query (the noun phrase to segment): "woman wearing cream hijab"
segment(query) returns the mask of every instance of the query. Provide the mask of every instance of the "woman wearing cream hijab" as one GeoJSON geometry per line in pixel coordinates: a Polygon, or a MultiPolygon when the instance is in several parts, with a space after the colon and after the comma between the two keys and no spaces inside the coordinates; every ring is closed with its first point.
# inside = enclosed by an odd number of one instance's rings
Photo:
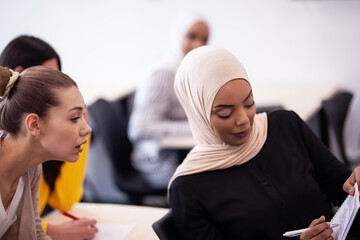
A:
{"type": "Polygon", "coordinates": [[[331,239],[332,230],[327,223],[333,215],[329,201],[337,205],[341,204],[347,195],[342,189],[344,181],[344,190],[353,194],[355,179],[360,179],[360,168],[351,174],[328,150],[318,139],[308,127],[293,111],[278,111],[268,114],[256,114],[255,100],[247,74],[240,62],[229,52],[221,48],[206,46],[193,50],[183,59],[175,78],[175,91],[187,115],[193,135],[198,143],[177,169],[169,184],[169,198],[175,222],[182,239],[283,239],[283,233],[290,230],[304,228],[310,225],[311,229],[303,233],[300,239],[331,239]]]}

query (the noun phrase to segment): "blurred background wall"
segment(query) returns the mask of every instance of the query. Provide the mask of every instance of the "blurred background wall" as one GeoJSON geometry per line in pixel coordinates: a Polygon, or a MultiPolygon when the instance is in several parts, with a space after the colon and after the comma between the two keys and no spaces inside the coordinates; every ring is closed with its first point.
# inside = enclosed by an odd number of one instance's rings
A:
{"type": "Polygon", "coordinates": [[[0,41],[1,52],[9,41],[21,34],[29,34],[43,39],[51,44],[60,54],[64,71],[77,81],[88,105],[99,97],[115,98],[122,93],[137,86],[144,77],[147,68],[160,56],[162,48],[166,42],[172,19],[177,12],[189,10],[199,12],[208,19],[211,29],[210,44],[224,47],[233,52],[240,60],[247,70],[251,81],[259,83],[305,82],[310,83],[336,83],[343,88],[352,90],[360,85],[360,0],[180,0],[14,0],[0,0],[0,20],[2,28],[0,41]]]}

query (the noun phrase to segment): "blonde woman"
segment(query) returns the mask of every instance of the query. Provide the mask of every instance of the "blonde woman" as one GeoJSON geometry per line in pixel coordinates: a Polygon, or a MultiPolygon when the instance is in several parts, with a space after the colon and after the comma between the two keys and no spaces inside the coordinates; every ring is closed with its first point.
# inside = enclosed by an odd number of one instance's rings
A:
{"type": "MultiPolygon", "coordinates": [[[[81,200],[83,192],[83,185],[87,160],[87,153],[90,143],[90,134],[87,134],[87,143],[83,145],[83,150],[79,155],[79,160],[75,163],[71,163],[59,161],[49,161],[42,163],[42,175],[40,179],[39,196],[39,203],[40,217],[49,212],[49,210],[56,209],[60,211],[69,211],[73,205],[81,200]]],[[[27,68],[38,65],[52,68],[61,71],[61,62],[58,54],[53,47],[41,39],[33,36],[21,35],[10,41],[3,51],[0,56],[0,65],[7,67],[15,71],[20,72],[27,68]]],[[[88,220],[82,220],[75,223],[74,225],[72,221],[68,221],[61,224],[49,224],[43,220],[42,225],[45,233],[55,240],[82,240],[87,233],[80,230],[79,225],[88,225],[88,220]]]]}
{"type": "MultiPolygon", "coordinates": [[[[1,197],[0,212],[0,239],[50,239],[43,231],[39,215],[38,202],[39,197],[38,192],[41,173],[41,164],[51,159],[69,162],[76,162],[83,150],[83,146],[87,141],[86,136],[92,132],[85,119],[86,106],[75,82],[68,76],[56,70],[45,67],[38,66],[29,68],[20,74],[4,67],[0,67],[0,94],[1,98],[0,109],[0,134],[1,138],[0,145],[0,193],[1,197]]],[[[95,219],[87,224],[78,227],[87,232],[86,238],[91,239],[97,231],[95,219]]]]}

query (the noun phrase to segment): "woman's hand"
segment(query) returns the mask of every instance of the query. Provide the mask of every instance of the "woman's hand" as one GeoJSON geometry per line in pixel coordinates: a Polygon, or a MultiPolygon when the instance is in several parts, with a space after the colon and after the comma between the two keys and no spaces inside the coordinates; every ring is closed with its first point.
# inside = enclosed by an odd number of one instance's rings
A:
{"type": "Polygon", "coordinates": [[[329,240],[333,240],[333,237],[330,235],[334,232],[333,231],[328,222],[325,222],[325,218],[326,217],[322,216],[320,218],[313,220],[309,226],[309,230],[308,230],[301,234],[300,239],[301,240],[320,240],[324,239],[329,240]]]}
{"type": "Polygon", "coordinates": [[[95,227],[96,221],[97,220],[91,219],[82,218],[82,219],[70,221],[63,223],[59,225],[55,225],[49,224],[47,230],[47,234],[54,240],[76,240],[93,239],[98,231],[99,230],[95,227]]]}
{"type": "Polygon", "coordinates": [[[354,186],[355,182],[357,182],[359,188],[360,180],[360,167],[356,167],[350,176],[346,181],[343,186],[343,190],[353,196],[355,192],[355,190],[354,186]]]}

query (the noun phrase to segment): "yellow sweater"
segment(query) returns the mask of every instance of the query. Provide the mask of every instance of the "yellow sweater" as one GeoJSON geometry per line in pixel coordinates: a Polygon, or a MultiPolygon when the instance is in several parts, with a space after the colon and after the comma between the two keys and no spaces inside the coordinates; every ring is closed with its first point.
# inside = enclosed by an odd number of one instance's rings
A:
{"type": "MultiPolygon", "coordinates": [[[[73,205],[81,200],[83,192],[83,181],[85,176],[86,160],[88,149],[90,142],[90,134],[87,137],[87,143],[83,145],[83,151],[79,155],[79,159],[74,163],[65,162],[65,163],[61,165],[60,173],[55,181],[55,185],[53,191],[50,196],[50,189],[45,179],[43,174],[40,179],[39,196],[39,210],[41,215],[46,205],[49,204],[53,208],[58,210],[62,212],[70,210],[73,205]]],[[[42,225],[45,233],[47,232],[47,223],[42,221],[42,225]]]]}

